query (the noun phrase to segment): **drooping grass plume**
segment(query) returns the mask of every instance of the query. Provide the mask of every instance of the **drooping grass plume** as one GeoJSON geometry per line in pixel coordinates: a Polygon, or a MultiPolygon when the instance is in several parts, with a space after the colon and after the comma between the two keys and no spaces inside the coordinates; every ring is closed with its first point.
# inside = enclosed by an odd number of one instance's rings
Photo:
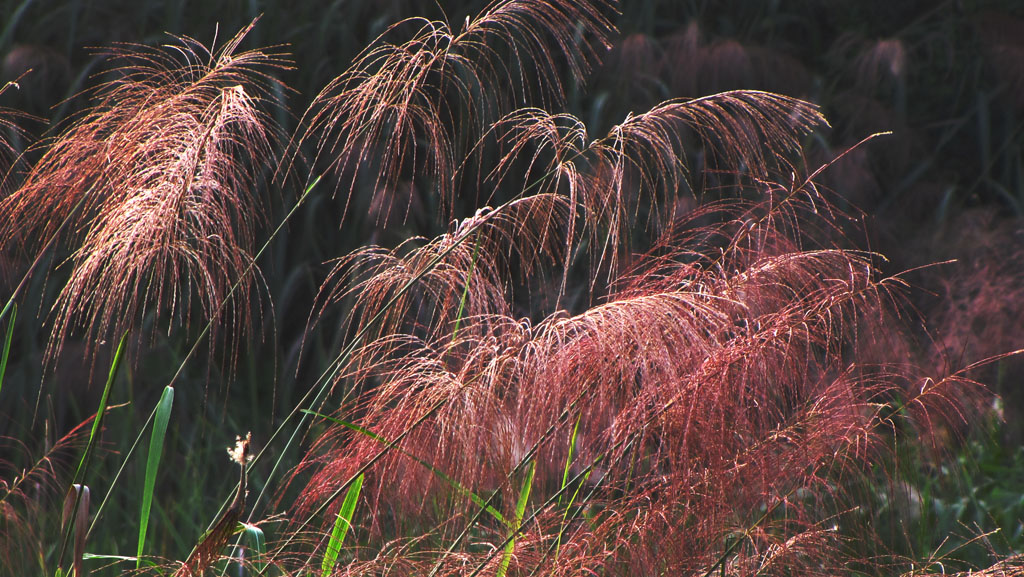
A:
{"type": "MultiPolygon", "coordinates": [[[[529,108],[506,115],[492,132],[510,146],[490,175],[495,187],[519,177],[522,192],[509,203],[460,222],[454,233],[397,253],[371,247],[343,258],[321,290],[321,303],[355,300],[351,323],[370,339],[345,357],[338,383],[351,383],[341,417],[392,442],[385,446],[342,426],[314,441],[313,454],[299,470],[314,472],[297,505],[297,530],[310,513],[326,509],[354,479],[365,479],[371,552],[411,533],[426,562],[416,570],[444,574],[450,561],[477,566],[475,571],[526,572],[529,561],[553,574],[561,569],[544,565],[554,548],[572,570],[632,574],[657,568],[695,571],[723,564],[737,547],[719,545],[728,534],[758,535],[769,550],[802,543],[824,555],[838,548],[823,526],[840,508],[815,503],[773,531],[768,520],[738,519],[727,495],[740,495],[740,510],[778,506],[783,494],[827,488],[831,471],[854,469],[877,450],[869,401],[890,388],[849,370],[845,350],[856,347],[862,325],[888,306],[889,283],[879,281],[870,256],[831,247],[805,252],[800,214],[814,214],[828,202],[811,182],[797,182],[787,158],[798,154],[801,137],[825,121],[813,105],[768,93],[738,91],[695,100],[670,101],[616,125],[604,139],[589,141],[584,123],[568,115],[529,108]],[[710,205],[686,223],[667,221],[660,252],[641,259],[630,278],[619,278],[614,264],[608,274],[620,287],[603,303],[571,318],[557,312],[537,325],[513,317],[505,256],[546,254],[561,267],[564,291],[570,259],[585,242],[603,246],[597,265],[629,244],[623,231],[636,225],[636,193],[670,203],[689,178],[687,152],[703,144],[713,166],[755,186],[757,201],[710,205]],[[559,207],[558,211],[511,212],[539,201],[559,207]],[[575,422],[573,449],[558,444],[575,422]],[[653,509],[653,517],[614,512],[653,509]],[[575,471],[566,470],[569,449],[575,453],[575,471]],[[781,176],[792,180],[789,186],[769,184],[781,176]],[[486,237],[499,224],[499,244],[486,237]],[[527,468],[530,490],[518,486],[527,468]],[[577,236],[578,220],[590,234],[577,236]],[[491,555],[476,553],[484,542],[491,555]]],[[[778,551],[758,563],[783,565],[778,551]]],[[[837,217],[825,209],[824,222],[837,217]]]]}
{"type": "MultiPolygon", "coordinates": [[[[364,474],[370,549],[353,566],[371,562],[395,538],[415,532],[425,564],[411,571],[445,573],[450,563],[468,563],[479,570],[550,574],[647,574],[652,572],[761,571],[770,574],[833,574],[846,568],[843,537],[834,526],[849,523],[854,501],[840,480],[864,475],[885,453],[889,434],[909,427],[926,440],[936,423],[966,421],[978,410],[981,389],[957,376],[937,382],[913,376],[897,365],[861,365],[856,354],[862,343],[902,338],[892,327],[902,281],[883,278],[873,265],[874,255],[823,245],[819,229],[841,228],[826,193],[808,182],[785,186],[760,183],[762,200],[713,203],[672,227],[673,235],[640,259],[605,302],[574,316],[555,314],[536,325],[510,316],[498,295],[484,294],[458,334],[418,331],[417,310],[401,307],[409,322],[395,324],[353,356],[343,376],[358,396],[342,408],[342,416],[386,439],[402,439],[397,449],[383,455],[380,443],[340,426],[317,440],[307,468],[315,471],[298,505],[302,518],[353,475],[364,474]],[[525,516],[518,512],[522,474],[536,466],[525,516]],[[511,535],[493,515],[478,513],[493,505],[504,519],[523,519],[511,535]],[[488,497],[483,507],[464,496],[465,491],[488,497]],[[801,225],[810,215],[820,220],[805,231],[801,225]],[[566,482],[568,451],[576,453],[566,482]]],[[[403,267],[392,262],[382,279],[403,267]]]]}
{"type": "Polygon", "coordinates": [[[349,195],[354,191],[355,177],[367,172],[372,196],[394,189],[399,179],[420,173],[437,189],[445,206],[451,205],[456,170],[466,159],[459,153],[469,149],[490,123],[511,110],[517,102],[539,100],[557,105],[564,101],[568,88],[562,78],[580,83],[606,46],[613,28],[607,17],[612,3],[607,0],[569,1],[497,0],[456,32],[445,22],[412,19],[393,26],[358,57],[348,71],[332,81],[316,98],[304,120],[305,132],[299,141],[314,141],[320,158],[349,181],[349,195]],[[412,39],[392,45],[390,35],[409,26],[419,27],[412,39]]]}
{"type": "Polygon", "coordinates": [[[495,209],[483,208],[474,216],[453,224],[451,232],[429,241],[414,238],[393,250],[370,246],[339,259],[321,288],[318,310],[347,298],[354,299],[355,314],[347,321],[353,326],[366,327],[375,316],[383,315],[370,334],[371,338],[404,331],[425,332],[437,339],[450,334],[460,319],[495,313],[511,314],[506,299],[512,297],[506,281],[514,271],[527,278],[536,270],[564,259],[564,240],[569,208],[565,199],[556,195],[540,194],[521,199],[495,209]]]}
{"type": "Polygon", "coordinates": [[[511,179],[511,170],[523,170],[522,181],[539,184],[541,191],[566,194],[570,209],[565,254],[570,255],[578,220],[582,221],[590,236],[597,268],[607,261],[611,267],[610,278],[614,278],[620,251],[630,251],[630,234],[626,234],[641,203],[653,208],[646,226],[664,227],[674,218],[676,198],[687,191],[700,192],[704,186],[692,173],[688,156],[697,148],[705,152],[704,166],[699,166],[701,176],[717,168],[744,167],[743,178],[761,180],[790,176],[795,169],[785,160],[798,154],[801,139],[815,129],[828,125],[817,107],[797,99],[763,92],[738,90],[695,99],[666,101],[641,114],[630,115],[601,138],[589,140],[586,124],[571,115],[527,108],[504,117],[493,129],[499,140],[509,147],[489,175],[496,188],[511,179]]]}
{"type": "Polygon", "coordinates": [[[73,252],[67,263],[71,274],[55,305],[49,356],[56,356],[69,334],[83,329],[90,343],[126,331],[149,312],[187,326],[195,313],[211,320],[225,304],[226,293],[236,281],[240,285],[226,309],[232,335],[248,330],[250,302],[257,296],[255,277],[242,274],[251,263],[250,252],[264,210],[258,183],[273,152],[277,135],[263,105],[275,71],[288,65],[281,55],[260,50],[237,52],[249,27],[214,53],[188,37],[162,49],[123,45],[111,49],[112,61],[118,65],[111,73],[112,79],[95,91],[94,105],[53,141],[17,191],[0,203],[4,244],[16,243],[36,251],[60,230],[73,252]]]}

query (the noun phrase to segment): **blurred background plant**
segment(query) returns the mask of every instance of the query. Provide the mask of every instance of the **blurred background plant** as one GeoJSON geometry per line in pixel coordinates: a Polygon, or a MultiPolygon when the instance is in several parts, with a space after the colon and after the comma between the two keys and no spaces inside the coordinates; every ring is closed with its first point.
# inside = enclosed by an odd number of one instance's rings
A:
{"type": "MultiPolygon", "coordinates": [[[[890,552],[921,562],[962,560],[977,568],[1024,551],[1022,530],[1024,364],[1013,356],[957,373],[975,361],[1022,347],[1024,166],[1021,151],[1024,98],[1024,7],[1011,0],[769,2],[641,0],[599,10],[617,29],[604,53],[599,26],[579,26],[571,48],[595,44],[585,85],[571,78],[568,45],[553,52],[563,85],[557,95],[541,64],[528,64],[522,87],[499,73],[465,84],[466,100],[443,112],[488,126],[522,102],[572,114],[593,138],[670,98],[704,96],[734,89],[767,90],[817,103],[830,123],[801,140],[807,167],[832,163],[820,178],[836,211],[855,216],[829,225],[841,229],[800,241],[829,248],[840,233],[890,259],[870,261],[879,278],[914,268],[901,278],[922,289],[908,292],[908,331],[901,345],[863,358],[919,365],[928,376],[960,375],[982,382],[1002,397],[989,411],[1003,418],[969,428],[939,427],[947,452],[900,446],[889,453],[859,493],[890,552]],[[871,132],[893,132],[841,155],[871,132]]],[[[396,147],[394,173],[378,181],[379,165],[331,164],[345,141],[311,138],[260,144],[259,174],[243,176],[275,225],[294,206],[309,174],[326,174],[257,261],[263,278],[250,289],[264,296],[249,338],[227,347],[192,347],[244,261],[210,298],[206,317],[173,331],[152,307],[136,311],[127,361],[110,391],[110,408],[92,479],[118,479],[118,489],[89,536],[89,552],[132,554],[148,460],[125,455],[138,434],[145,455],[148,426],[164,385],[173,380],[174,393],[145,550],[153,559],[186,559],[232,492],[238,476],[223,473],[223,450],[238,432],[251,431],[264,463],[297,464],[299,455],[272,436],[360,327],[348,317],[360,294],[320,292],[324,279],[359,280],[359,271],[329,264],[368,245],[414,249],[460,229],[483,206],[499,207],[520,192],[512,183],[479,193],[490,169],[503,160],[501,126],[543,126],[537,116],[500,123],[476,149],[471,122],[443,136],[453,142],[451,158],[414,157],[426,118],[414,120],[406,148],[396,147]],[[460,168],[458,183],[438,178],[448,165],[460,168]],[[329,303],[311,325],[311,306],[329,303]],[[290,171],[288,153],[307,162],[290,171]],[[420,169],[436,161],[434,178],[420,169]]],[[[259,17],[238,48],[288,54],[295,67],[275,65],[261,81],[261,124],[276,134],[301,135],[312,118],[301,113],[353,86],[340,82],[335,93],[320,93],[396,22],[416,16],[447,20],[456,35],[488,4],[480,0],[357,0],[325,2],[62,2],[0,0],[2,82],[17,82],[0,93],[4,196],[21,188],[27,173],[97,102],[96,86],[124,80],[126,72],[106,56],[111,46],[176,44],[167,31],[215,50],[259,17]]],[[[58,511],[73,461],[62,453],[70,432],[97,411],[119,334],[68,336],[59,357],[47,362],[54,312],[75,255],[71,246],[45,253],[31,276],[35,253],[11,249],[6,241],[0,257],[0,295],[7,297],[26,278],[15,309],[2,320],[13,329],[0,397],[0,434],[11,440],[0,455],[12,473],[52,459],[65,459],[50,479],[60,491],[18,492],[20,512],[58,511]]],[[[719,198],[752,197],[750,189],[737,193],[732,175],[704,170],[716,165],[688,133],[686,195],[655,195],[621,204],[621,244],[586,246],[595,270],[578,261],[562,267],[513,261],[506,272],[548,266],[549,272],[519,281],[505,307],[541,328],[547,313],[561,308],[574,316],[622,295],[615,270],[642,273],[645,260],[633,254],[665,235],[666,222],[722,218],[694,208],[719,198]]],[[[483,325],[471,320],[495,312],[469,291],[469,281],[502,273],[472,268],[465,292],[455,292],[443,313],[459,319],[445,354],[459,359],[483,325]]],[[[513,517],[526,479],[558,486],[555,472],[516,469],[517,492],[506,483],[502,514],[513,517]]],[[[282,472],[254,466],[248,482],[257,504],[265,508],[282,472]]],[[[54,567],[59,549],[51,534],[33,536],[29,566],[54,567]]],[[[525,181],[545,174],[524,155],[499,167],[525,181]]],[[[369,370],[382,360],[365,360],[342,371],[378,385],[388,379],[369,370]]],[[[328,419],[311,419],[306,440],[342,435],[328,419]]],[[[403,544],[380,558],[407,557],[416,569],[417,545],[403,544]]],[[[412,22],[388,33],[395,43],[414,35],[421,26],[412,22]]],[[[478,263],[487,245],[466,243],[464,262],[478,263]]],[[[550,121],[557,134],[571,134],[572,122],[566,116],[550,121]]],[[[296,480],[275,500],[290,503],[303,486],[296,480]]],[[[381,443],[357,433],[359,457],[381,443]]],[[[527,446],[502,448],[518,468],[527,446]]],[[[540,244],[550,262],[568,258],[558,248],[540,244]]],[[[416,467],[414,477],[437,485],[439,477],[416,467]]],[[[211,56],[184,57],[197,66],[210,65],[211,56]]],[[[259,242],[248,241],[244,258],[254,258],[259,242]]],[[[408,256],[367,254],[383,262],[408,256]]],[[[362,499],[379,499],[368,484],[362,499]]],[[[97,569],[117,559],[90,561],[97,569]]],[[[576,433],[558,428],[563,441],[576,433]]],[[[881,551],[865,545],[864,557],[881,551]]]]}

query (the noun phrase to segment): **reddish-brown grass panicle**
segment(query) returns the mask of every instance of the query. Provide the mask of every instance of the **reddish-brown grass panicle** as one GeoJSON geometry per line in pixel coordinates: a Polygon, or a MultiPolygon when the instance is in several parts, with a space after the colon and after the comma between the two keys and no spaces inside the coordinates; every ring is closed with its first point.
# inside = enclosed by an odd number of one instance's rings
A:
{"type": "MultiPolygon", "coordinates": [[[[768,183],[761,199],[724,201],[697,211],[636,264],[605,302],[573,316],[558,313],[536,324],[511,318],[495,293],[487,291],[457,334],[418,330],[421,313],[401,306],[406,323],[396,322],[354,353],[342,376],[354,384],[356,399],[342,414],[379,438],[339,427],[319,438],[305,467],[316,470],[298,504],[303,518],[347,479],[365,469],[370,549],[388,550],[414,527],[428,529],[415,538],[442,573],[454,562],[492,569],[508,528],[465,496],[467,490],[484,497],[506,520],[512,515],[524,469],[535,467],[528,516],[509,566],[526,575],[537,566],[542,574],[704,572],[719,565],[734,573],[822,575],[846,571],[848,560],[840,531],[856,501],[845,485],[882,461],[893,431],[910,429],[925,439],[938,423],[969,418],[973,392],[953,378],[938,384],[916,378],[895,366],[860,364],[859,343],[891,332],[889,311],[902,283],[879,276],[872,254],[822,244],[818,229],[836,226],[841,214],[815,186],[797,182],[790,188],[768,183]],[[816,218],[808,234],[800,224],[816,218]],[[576,506],[564,507],[572,493],[576,506]]],[[[403,266],[396,261],[376,271],[378,283],[403,266]]],[[[355,567],[374,563],[359,552],[355,567]]],[[[464,276],[436,282],[465,283],[464,276]]]]}
{"type": "MultiPolygon", "coordinates": [[[[422,21],[410,43],[375,46],[321,94],[306,118],[306,138],[318,138],[319,153],[348,179],[357,165],[372,174],[372,195],[393,189],[398,178],[426,178],[441,192],[444,220],[462,190],[450,179],[478,148],[461,149],[456,119],[481,134],[474,146],[502,148],[488,174],[497,208],[485,208],[431,240],[414,239],[395,250],[370,247],[340,258],[318,296],[318,303],[349,305],[348,343],[328,373],[343,391],[337,420],[318,436],[292,479],[306,484],[295,505],[297,537],[315,558],[343,491],[361,477],[358,547],[347,550],[347,571],[388,574],[709,574],[831,575],[847,571],[850,562],[839,526],[856,506],[845,480],[865,476],[899,431],[912,430],[924,439],[939,421],[965,419],[972,403],[956,378],[936,383],[908,375],[890,355],[862,360],[863,345],[903,336],[890,328],[902,281],[883,277],[875,267],[878,255],[846,248],[843,233],[856,219],[847,217],[795,162],[806,134],[827,123],[813,104],[759,91],[736,91],[690,100],[671,100],[627,118],[596,141],[577,117],[535,106],[509,111],[503,85],[488,86],[480,80],[500,69],[490,34],[504,34],[497,44],[538,61],[543,85],[551,49],[570,37],[554,15],[567,8],[561,2],[501,2],[456,36],[443,24],[422,21]],[[559,266],[564,294],[578,253],[594,250],[589,295],[575,302],[582,311],[538,310],[512,299],[513,273],[537,274],[559,266]],[[681,217],[670,207],[679,194],[706,189],[709,182],[722,196],[681,217]],[[494,110],[497,123],[487,130],[473,124],[494,110]],[[653,250],[633,255],[632,241],[654,242],[653,250]],[[631,260],[627,275],[617,269],[620,255],[631,260]],[[484,55],[480,65],[465,59],[469,50],[484,55]],[[594,287],[607,275],[608,293],[594,287]]],[[[576,14],[586,33],[595,22],[576,14]]]]}
{"type": "Polygon", "coordinates": [[[565,255],[572,256],[571,244],[585,242],[592,248],[595,270],[610,262],[609,277],[614,279],[619,255],[630,250],[630,233],[637,226],[659,229],[670,226],[680,194],[702,192],[702,178],[715,169],[747,182],[789,178],[797,171],[790,161],[798,155],[802,137],[828,124],[816,106],[794,98],[757,91],[733,91],[695,99],[678,99],[664,102],[641,114],[631,114],[602,137],[590,141],[585,123],[569,114],[548,112],[538,108],[523,108],[503,117],[491,130],[506,149],[489,176],[496,188],[505,183],[521,185],[523,195],[539,192],[567,195],[570,211],[565,255]],[[698,149],[706,152],[704,163],[691,171],[690,158],[698,149]],[[647,222],[634,222],[642,204],[648,208],[647,222]],[[585,241],[576,238],[578,220],[584,225],[585,241]]]}
{"type": "Polygon", "coordinates": [[[277,131],[262,107],[275,71],[288,65],[279,53],[237,50],[251,25],[213,54],[189,37],[162,48],[116,45],[109,53],[117,67],[109,73],[112,78],[95,92],[95,104],[51,143],[20,189],[0,204],[0,236],[6,239],[20,238],[30,248],[37,249],[53,235],[62,234],[74,251],[66,263],[71,275],[58,297],[49,354],[57,355],[64,340],[76,329],[84,329],[92,341],[125,331],[149,312],[172,323],[188,324],[194,314],[212,320],[227,306],[234,335],[244,333],[250,322],[249,302],[256,294],[251,254],[263,210],[258,181],[274,153],[277,131]],[[227,295],[237,283],[234,296],[227,295]]]}
{"type": "MultiPolygon", "coordinates": [[[[567,199],[553,194],[539,194],[510,202],[497,208],[483,208],[471,217],[452,223],[450,232],[429,241],[414,237],[393,250],[371,246],[356,251],[336,261],[317,298],[318,304],[309,322],[313,325],[325,307],[350,299],[353,309],[347,321],[348,328],[358,327],[360,337],[370,342],[391,334],[415,334],[431,342],[451,340],[454,333],[480,330],[492,316],[511,316],[512,276],[527,279],[536,272],[564,260],[566,230],[571,217],[567,199]]],[[[360,358],[357,347],[354,360],[360,358]]]]}
{"type": "Polygon", "coordinates": [[[606,16],[612,3],[607,0],[571,1],[503,0],[494,2],[457,32],[445,22],[412,19],[394,25],[357,58],[352,67],[322,90],[304,117],[305,132],[298,141],[314,140],[320,158],[349,181],[349,195],[360,172],[370,175],[370,194],[375,196],[394,189],[399,179],[415,175],[426,179],[431,187],[439,191],[444,205],[450,207],[458,167],[465,161],[463,154],[496,118],[510,111],[513,105],[536,98],[557,105],[564,100],[567,88],[562,81],[565,70],[573,81],[580,82],[607,43],[613,28],[606,16]],[[389,43],[388,38],[411,25],[419,27],[410,40],[397,44],[389,43]]]}

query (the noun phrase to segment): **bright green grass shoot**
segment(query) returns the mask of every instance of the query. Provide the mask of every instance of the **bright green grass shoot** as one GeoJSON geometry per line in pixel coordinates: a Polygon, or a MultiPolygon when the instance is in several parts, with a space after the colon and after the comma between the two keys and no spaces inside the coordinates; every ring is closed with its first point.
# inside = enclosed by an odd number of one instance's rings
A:
{"type": "Polygon", "coordinates": [[[510,530],[509,535],[498,570],[495,575],[497,577],[504,577],[507,572],[510,561],[515,548],[516,536],[520,530],[526,507],[532,487],[536,465],[536,461],[531,460],[517,500],[514,523],[509,528],[510,530]]]}
{"type": "Polygon", "coordinates": [[[157,474],[162,455],[169,420],[173,404],[174,390],[172,386],[166,386],[158,403],[155,421],[153,427],[146,469],[139,529],[136,562],[136,570],[140,568],[147,533],[157,474]]]}
{"type": "Polygon", "coordinates": [[[351,525],[356,505],[365,476],[361,474],[355,480],[346,492],[341,508],[338,513],[321,567],[322,571],[322,577],[329,577],[334,568],[341,550],[343,541],[351,525]]]}
{"type": "Polygon", "coordinates": [[[17,313],[17,305],[13,303],[13,306],[10,319],[8,321],[7,330],[5,336],[2,354],[0,357],[0,391],[2,391],[2,387],[4,376],[6,372],[11,344],[13,339],[13,331],[17,313]]]}

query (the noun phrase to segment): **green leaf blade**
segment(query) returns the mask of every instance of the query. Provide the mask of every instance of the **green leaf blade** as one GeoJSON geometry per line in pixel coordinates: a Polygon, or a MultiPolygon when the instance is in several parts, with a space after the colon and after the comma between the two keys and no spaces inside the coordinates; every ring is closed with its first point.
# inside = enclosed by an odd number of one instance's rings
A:
{"type": "Polygon", "coordinates": [[[322,573],[321,577],[328,577],[334,568],[341,550],[342,543],[351,525],[352,519],[364,479],[364,475],[360,474],[355,480],[347,491],[336,519],[324,558],[321,565],[322,573]]]}
{"type": "Polygon", "coordinates": [[[12,303],[11,317],[8,321],[3,348],[2,355],[0,358],[0,390],[2,390],[2,386],[8,362],[9,354],[13,338],[13,331],[17,313],[17,303],[12,303]]]}
{"type": "Polygon", "coordinates": [[[154,422],[146,468],[139,528],[136,561],[136,570],[140,569],[143,554],[158,470],[162,455],[165,437],[173,404],[174,390],[172,386],[166,386],[157,405],[156,417],[154,422]]]}
{"type": "Polygon", "coordinates": [[[520,491],[516,506],[514,523],[510,528],[509,536],[507,540],[500,565],[494,577],[505,577],[515,547],[516,537],[520,530],[532,487],[536,466],[536,461],[531,461],[520,491]]]}

